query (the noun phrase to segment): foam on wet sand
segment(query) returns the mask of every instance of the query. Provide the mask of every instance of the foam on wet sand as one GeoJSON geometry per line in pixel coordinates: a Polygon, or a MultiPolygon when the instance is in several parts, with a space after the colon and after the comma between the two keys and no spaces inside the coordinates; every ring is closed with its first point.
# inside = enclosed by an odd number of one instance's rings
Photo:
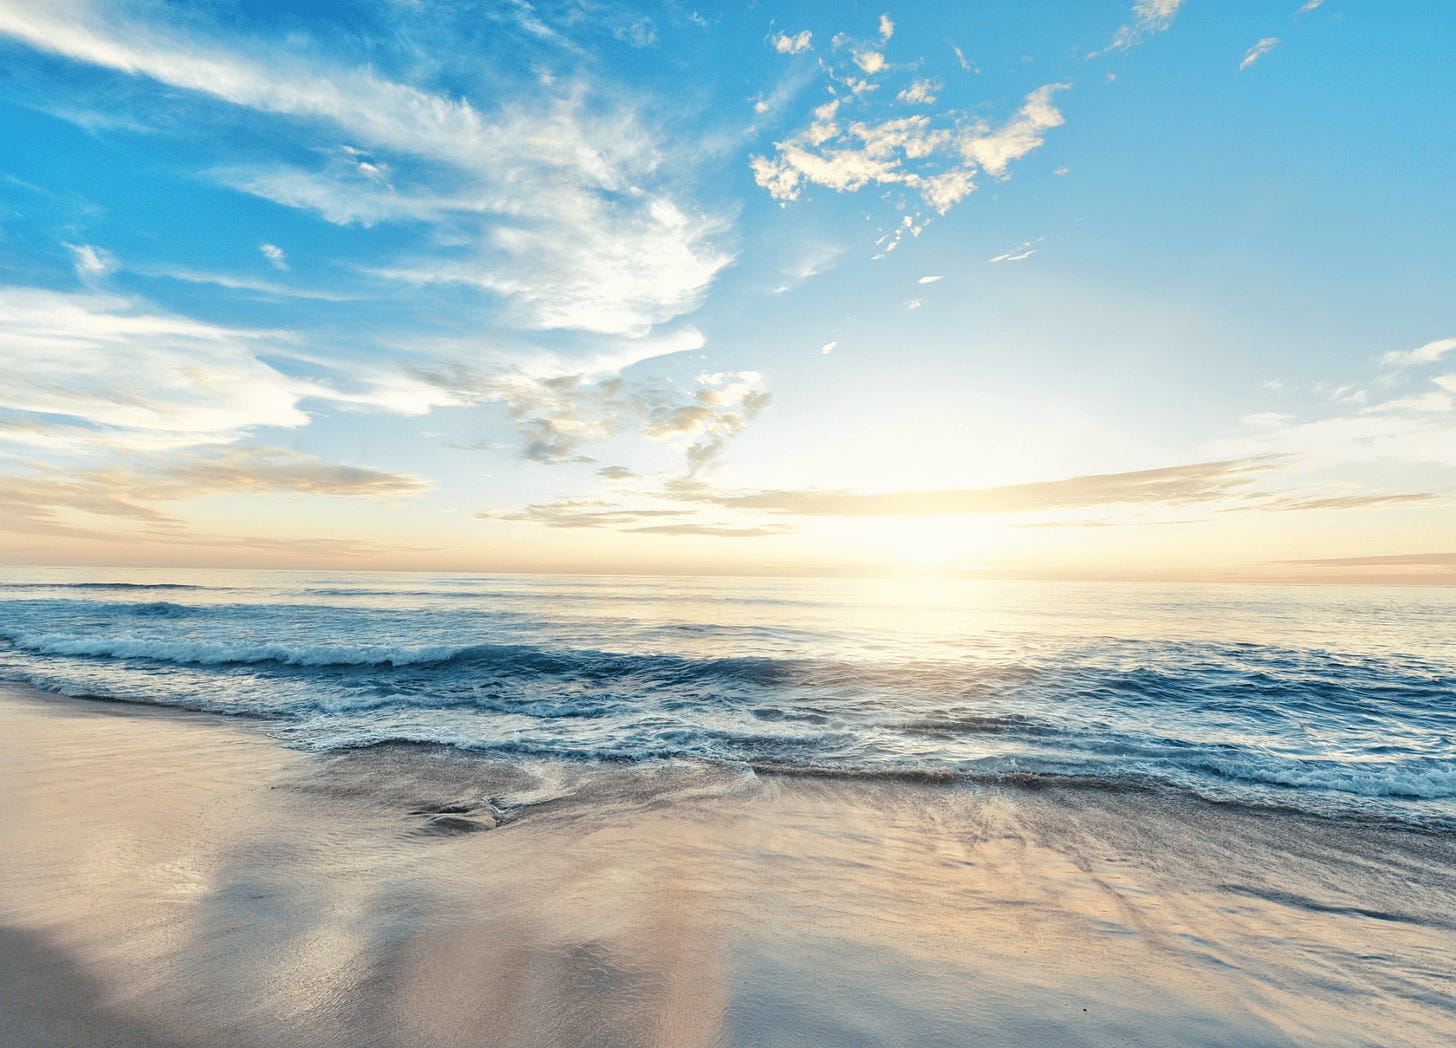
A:
{"type": "Polygon", "coordinates": [[[1249,810],[1156,793],[793,778],[690,762],[598,766],[489,760],[422,745],[320,755],[288,751],[244,721],[83,701],[10,689],[0,693],[0,966],[7,1045],[292,1045],[1269,1044],[1443,1043],[1456,1033],[1449,960],[1456,955],[1456,844],[1447,836],[1404,827],[1249,810]]]}

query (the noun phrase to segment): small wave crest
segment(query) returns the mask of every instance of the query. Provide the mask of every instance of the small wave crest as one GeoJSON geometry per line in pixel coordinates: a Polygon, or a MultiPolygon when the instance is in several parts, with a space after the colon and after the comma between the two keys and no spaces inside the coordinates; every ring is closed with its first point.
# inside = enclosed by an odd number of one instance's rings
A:
{"type": "Polygon", "coordinates": [[[119,591],[194,591],[213,590],[219,588],[190,584],[166,583],[96,582],[83,582],[61,583],[57,582],[19,583],[0,583],[2,588],[119,591]]]}
{"type": "Polygon", "coordinates": [[[142,618],[175,618],[196,616],[201,613],[202,609],[165,601],[152,601],[124,606],[121,610],[128,614],[142,618]]]}
{"type": "Polygon", "coordinates": [[[1336,762],[1327,760],[1218,759],[1205,757],[1194,766],[1223,779],[1272,787],[1291,791],[1316,790],[1376,799],[1441,800],[1456,799],[1456,759],[1424,758],[1389,761],[1336,762]]]}
{"type": "Polygon", "coordinates": [[[186,638],[178,639],[121,636],[89,637],[58,633],[0,633],[16,647],[42,655],[111,659],[137,659],[186,665],[208,665],[273,664],[303,667],[388,667],[446,662],[467,655],[475,649],[450,646],[429,646],[413,648],[390,646],[314,645],[298,646],[276,643],[243,643],[186,638]]]}

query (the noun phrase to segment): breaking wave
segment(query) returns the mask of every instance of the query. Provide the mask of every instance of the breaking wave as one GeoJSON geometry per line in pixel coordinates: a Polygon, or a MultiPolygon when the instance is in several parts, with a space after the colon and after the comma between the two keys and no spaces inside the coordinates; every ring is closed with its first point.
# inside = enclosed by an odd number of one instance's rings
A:
{"type": "Polygon", "coordinates": [[[397,586],[315,577],[281,582],[276,575],[255,586],[166,582],[6,582],[0,597],[0,675],[62,693],[257,717],[290,746],[326,750],[409,742],[532,759],[633,762],[683,759],[733,763],[763,774],[1035,788],[1172,789],[1220,801],[1417,821],[1456,818],[1456,671],[1448,640],[1456,631],[1456,600],[1436,595],[1392,628],[1390,607],[1343,597],[1337,606],[1231,605],[1222,591],[1174,612],[1158,590],[1122,598],[1143,603],[1110,617],[1100,595],[1038,604],[1053,589],[1027,590],[970,622],[956,607],[921,609],[904,599],[877,609],[808,582],[775,598],[746,583],[682,584],[657,598],[641,580],[403,580],[397,586]],[[1217,611],[1219,631],[1193,628],[1217,611]]]}

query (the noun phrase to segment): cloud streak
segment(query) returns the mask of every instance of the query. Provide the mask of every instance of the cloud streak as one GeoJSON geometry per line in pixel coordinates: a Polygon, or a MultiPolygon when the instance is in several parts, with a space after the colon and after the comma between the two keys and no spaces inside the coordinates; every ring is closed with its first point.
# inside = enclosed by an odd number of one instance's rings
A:
{"type": "Polygon", "coordinates": [[[408,475],[330,462],[278,448],[219,445],[193,449],[180,455],[131,457],[108,467],[74,470],[44,467],[0,475],[6,496],[0,509],[0,531],[113,541],[119,538],[112,523],[104,530],[76,523],[75,515],[126,521],[145,527],[149,538],[181,539],[182,521],[153,504],[182,502],[211,496],[281,492],[352,498],[394,498],[417,494],[429,487],[424,481],[408,475]]]}
{"type": "Polygon", "coordinates": [[[1432,341],[1409,351],[1393,351],[1385,353],[1380,359],[1381,365],[1391,368],[1401,368],[1436,363],[1449,354],[1456,352],[1456,336],[1432,341]]]}
{"type": "Polygon", "coordinates": [[[385,78],[367,67],[339,66],[253,44],[246,55],[168,28],[110,17],[81,1],[43,5],[0,2],[0,33],[38,50],[293,121],[301,132],[322,121],[351,142],[320,170],[280,167],[218,172],[223,182],[290,207],[313,209],[330,222],[447,220],[468,233],[464,249],[381,268],[380,272],[409,283],[464,283],[505,299],[521,326],[636,335],[691,310],[732,255],[716,245],[726,220],[700,213],[663,183],[665,145],[636,118],[632,106],[588,105],[586,84],[537,85],[542,102],[514,104],[488,114],[467,101],[385,78]],[[416,159],[445,192],[392,182],[391,165],[366,150],[416,159]]]}
{"type": "Polygon", "coordinates": [[[680,487],[678,497],[734,509],[803,516],[850,517],[905,517],[1014,514],[1115,505],[1150,505],[1183,506],[1225,498],[1242,490],[1275,466],[1268,458],[1208,462],[1123,473],[1088,475],[1058,480],[984,488],[927,490],[872,493],[808,490],[771,490],[723,493],[691,486],[680,487]]]}
{"type": "Polygon", "coordinates": [[[1423,566],[1448,568],[1456,570],[1456,552],[1430,552],[1422,553],[1285,560],[1275,561],[1271,563],[1327,567],[1381,566],[1423,566]]]}
{"type": "Polygon", "coordinates": [[[1141,43],[1149,37],[1165,31],[1170,27],[1184,0],[1138,0],[1132,7],[1130,20],[1117,30],[1105,51],[1127,50],[1141,43]]]}
{"type": "Polygon", "coordinates": [[[298,405],[304,387],[257,358],[260,352],[287,341],[279,333],[225,328],[147,309],[146,305],[122,296],[0,287],[0,407],[106,428],[113,439],[121,440],[126,430],[165,434],[181,446],[263,425],[297,427],[309,421],[298,405]]]}
{"type": "Polygon", "coordinates": [[[1279,39],[1274,37],[1261,38],[1253,47],[1248,50],[1239,65],[1239,71],[1245,71],[1256,63],[1259,59],[1273,50],[1279,44],[1279,39]]]}

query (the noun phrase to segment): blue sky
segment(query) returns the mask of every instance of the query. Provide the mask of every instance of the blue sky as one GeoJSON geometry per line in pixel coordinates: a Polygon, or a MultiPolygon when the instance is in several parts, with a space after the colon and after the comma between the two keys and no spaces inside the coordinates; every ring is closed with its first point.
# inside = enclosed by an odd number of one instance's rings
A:
{"type": "Polygon", "coordinates": [[[0,0],[0,470],[11,496],[0,512],[0,550],[10,562],[698,572],[920,572],[1063,577],[1441,581],[1456,577],[1456,319],[1453,314],[1456,21],[1445,3],[1246,3],[1170,0],[1026,4],[756,5],[404,1],[320,5],[0,0]]]}

